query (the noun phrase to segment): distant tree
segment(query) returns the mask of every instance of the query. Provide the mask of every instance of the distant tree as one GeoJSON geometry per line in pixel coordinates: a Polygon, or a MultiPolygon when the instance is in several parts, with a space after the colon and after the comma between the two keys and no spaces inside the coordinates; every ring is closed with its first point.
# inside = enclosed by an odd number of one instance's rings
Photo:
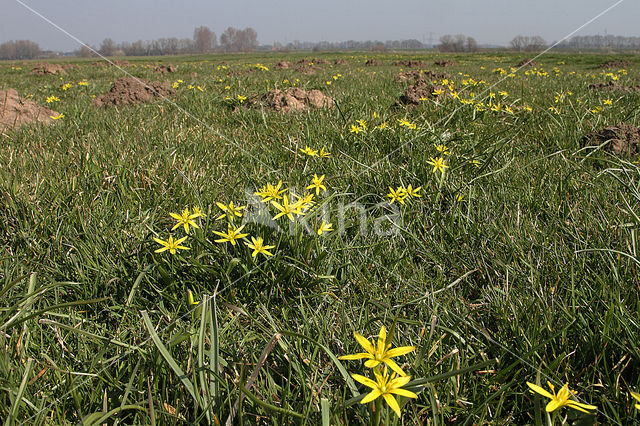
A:
{"type": "Polygon", "coordinates": [[[522,51],[539,51],[545,49],[547,45],[546,41],[542,37],[538,36],[526,36],[518,35],[511,40],[510,45],[513,50],[522,51]]]}
{"type": "Polygon", "coordinates": [[[91,57],[96,55],[95,54],[92,50],[92,49],[85,45],[82,45],[79,49],[74,52],[75,56],[83,58],[87,58],[91,57]]]}
{"type": "Polygon", "coordinates": [[[110,38],[105,38],[101,44],[99,50],[98,50],[101,55],[106,56],[113,56],[117,48],[115,42],[110,38]]]}
{"type": "Polygon", "coordinates": [[[241,52],[239,51],[247,52],[255,49],[258,45],[257,36],[257,32],[251,28],[245,28],[243,31],[232,27],[228,27],[220,36],[220,45],[225,52],[241,52]]]}
{"type": "Polygon", "coordinates": [[[445,35],[440,38],[440,43],[437,48],[442,52],[472,52],[477,51],[477,44],[476,40],[472,37],[468,37],[461,34],[455,35],[445,35]]]}
{"type": "Polygon", "coordinates": [[[0,59],[34,59],[39,57],[42,53],[41,49],[37,43],[27,40],[20,40],[16,41],[11,41],[0,44],[0,59]]]}
{"type": "Polygon", "coordinates": [[[215,48],[217,40],[216,34],[207,27],[205,26],[202,26],[195,28],[193,38],[193,48],[196,53],[206,53],[210,52],[215,48]]]}

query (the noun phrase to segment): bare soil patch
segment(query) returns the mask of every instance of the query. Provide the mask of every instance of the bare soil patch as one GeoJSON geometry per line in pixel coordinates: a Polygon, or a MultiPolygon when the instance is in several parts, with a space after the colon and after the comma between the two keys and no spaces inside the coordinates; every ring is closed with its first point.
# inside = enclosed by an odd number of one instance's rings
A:
{"type": "Polygon", "coordinates": [[[621,85],[615,81],[609,81],[605,83],[595,83],[588,85],[589,89],[594,90],[615,91],[630,92],[628,93],[635,92],[640,92],[640,86],[627,86],[621,85]]]}
{"type": "Polygon", "coordinates": [[[632,64],[632,62],[628,60],[609,60],[605,62],[599,67],[604,68],[624,68],[632,64]]]}
{"type": "Polygon", "coordinates": [[[125,77],[116,81],[110,91],[105,94],[99,96],[93,100],[92,104],[97,107],[118,106],[134,104],[142,102],[149,102],[153,100],[157,97],[174,95],[175,91],[169,82],[150,81],[146,81],[131,77],[125,77]]]}
{"type": "Polygon", "coordinates": [[[402,60],[393,62],[394,67],[395,66],[400,66],[409,68],[412,67],[421,67],[426,68],[428,65],[422,61],[414,60],[402,60]]]}
{"type": "Polygon", "coordinates": [[[536,62],[529,58],[525,58],[515,65],[515,67],[522,67],[526,66],[533,67],[540,67],[540,64],[536,62]]]}
{"type": "Polygon", "coordinates": [[[293,66],[290,62],[286,61],[278,61],[274,66],[274,68],[278,70],[285,69],[289,69],[293,67],[293,66]]]}
{"type": "Polygon", "coordinates": [[[436,60],[435,62],[434,60],[434,65],[444,67],[457,65],[457,62],[449,60],[436,60]]]}
{"type": "Polygon", "coordinates": [[[413,81],[415,82],[422,79],[437,80],[441,79],[450,78],[450,75],[446,73],[440,73],[429,70],[421,70],[417,71],[406,71],[398,73],[394,75],[394,79],[398,82],[413,81]]]}
{"type": "Polygon", "coordinates": [[[91,65],[95,66],[106,67],[113,65],[120,67],[129,66],[132,64],[129,61],[125,60],[114,60],[110,62],[106,61],[102,60],[104,61],[99,61],[91,63],[91,65]]]}
{"type": "Polygon", "coordinates": [[[365,66],[382,66],[383,64],[381,60],[375,59],[370,59],[365,62],[365,66]]]}
{"type": "Polygon", "coordinates": [[[66,72],[62,66],[58,64],[48,63],[39,63],[32,69],[31,74],[38,75],[66,75],[66,72]]]}
{"type": "Polygon", "coordinates": [[[334,61],[334,65],[348,65],[348,61],[347,61],[344,59],[337,59],[334,61]]]}
{"type": "Polygon", "coordinates": [[[156,72],[164,75],[164,74],[177,72],[177,68],[173,65],[159,65],[152,69],[156,72]]]}
{"type": "Polygon", "coordinates": [[[620,123],[615,126],[609,126],[587,134],[581,139],[581,146],[598,146],[603,145],[603,149],[608,152],[618,155],[623,155],[632,156],[638,153],[638,146],[640,142],[640,127],[629,125],[624,123],[620,123]]]}
{"type": "Polygon", "coordinates": [[[333,100],[316,89],[310,90],[306,90],[299,88],[291,88],[286,90],[275,89],[261,96],[256,96],[248,100],[247,106],[255,108],[262,107],[278,112],[300,112],[305,111],[311,108],[332,108],[334,104],[333,100]]]}
{"type": "Polygon", "coordinates": [[[16,128],[24,124],[35,123],[51,124],[55,121],[50,116],[58,116],[57,112],[36,103],[28,99],[21,98],[15,89],[9,89],[4,91],[0,91],[0,131],[9,128],[16,128]]]}
{"type": "Polygon", "coordinates": [[[424,79],[420,79],[408,87],[403,95],[402,94],[394,106],[409,105],[417,105],[421,103],[426,99],[436,99],[444,95],[448,92],[448,88],[444,86],[436,84],[435,85],[424,79]],[[433,93],[437,90],[443,91],[440,95],[436,95],[433,93]]]}

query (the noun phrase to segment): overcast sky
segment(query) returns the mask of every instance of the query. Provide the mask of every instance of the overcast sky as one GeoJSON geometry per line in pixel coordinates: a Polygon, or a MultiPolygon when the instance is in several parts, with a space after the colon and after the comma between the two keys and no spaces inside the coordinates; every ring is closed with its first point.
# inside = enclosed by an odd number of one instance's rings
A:
{"type": "Polygon", "coordinates": [[[611,6],[620,3],[611,10],[581,30],[578,34],[609,34],[640,37],[640,0],[538,0],[326,0],[320,1],[298,0],[182,0],[0,0],[0,41],[27,39],[37,42],[44,49],[68,51],[78,49],[78,43],[22,5],[24,3],[82,41],[96,46],[108,36],[117,42],[154,39],[164,37],[192,38],[194,27],[206,25],[219,35],[229,26],[238,28],[251,27],[256,30],[260,44],[294,41],[392,40],[414,38],[424,42],[435,41],[442,35],[461,33],[475,37],[478,42],[505,45],[516,35],[540,35],[549,42],[563,38],[611,6]]]}

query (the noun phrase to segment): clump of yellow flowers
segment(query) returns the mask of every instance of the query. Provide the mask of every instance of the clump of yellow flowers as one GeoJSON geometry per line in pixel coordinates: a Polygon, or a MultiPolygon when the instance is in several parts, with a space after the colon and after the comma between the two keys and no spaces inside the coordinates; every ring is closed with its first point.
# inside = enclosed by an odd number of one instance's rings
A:
{"type": "Polygon", "coordinates": [[[351,360],[366,359],[365,367],[372,369],[374,380],[365,376],[357,374],[351,374],[354,380],[370,388],[370,392],[360,401],[362,405],[376,400],[381,396],[397,416],[401,418],[401,409],[394,395],[410,398],[418,398],[415,393],[403,388],[411,379],[392,358],[407,354],[415,350],[415,346],[406,346],[391,349],[391,344],[387,342],[386,328],[382,325],[377,341],[370,341],[363,336],[354,332],[354,336],[365,352],[341,356],[339,360],[351,360]],[[392,370],[390,374],[388,368],[392,370]]]}

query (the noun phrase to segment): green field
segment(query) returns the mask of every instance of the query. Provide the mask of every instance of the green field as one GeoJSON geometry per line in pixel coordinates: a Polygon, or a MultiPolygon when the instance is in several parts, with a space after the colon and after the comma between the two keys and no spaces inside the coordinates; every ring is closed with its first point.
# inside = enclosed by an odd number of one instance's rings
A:
{"type": "Polygon", "coordinates": [[[131,60],[129,67],[99,67],[80,61],[63,76],[29,74],[34,63],[0,63],[0,90],[10,88],[65,115],[51,126],[26,126],[0,133],[0,416],[8,424],[371,424],[632,424],[640,420],[631,391],[640,391],[640,278],[639,274],[640,171],[634,157],[612,155],[605,147],[581,147],[584,134],[620,122],[639,126],[639,92],[589,90],[589,84],[612,81],[632,87],[640,78],[636,56],[546,54],[535,60],[540,66],[511,70],[525,56],[512,54],[441,55],[429,54],[322,53],[171,57],[131,60]],[[418,398],[397,397],[403,415],[399,419],[381,397],[366,405],[359,402],[372,389],[355,381],[350,374],[375,377],[363,360],[338,360],[342,356],[363,351],[353,332],[375,340],[384,325],[392,347],[415,346],[415,351],[392,358],[412,379],[404,386],[418,398]],[[127,73],[143,79],[176,82],[176,95],[149,103],[117,108],[94,108],[90,102],[127,73]],[[335,101],[334,107],[287,114],[246,106],[254,96],[292,87],[321,90],[335,101]],[[428,70],[449,74],[435,82],[447,89],[440,98],[426,97],[416,106],[393,105],[412,82],[393,78],[402,68],[391,63],[403,59],[423,60],[428,70]],[[575,401],[598,406],[587,415],[567,406],[546,415],[547,398],[530,392],[526,382],[548,387],[546,381],[578,391],[575,401]],[[302,58],[328,59],[312,74],[273,67],[280,59],[295,63],[302,58]],[[254,192],[282,181],[280,199],[263,202],[254,192]],[[295,201],[307,194],[314,175],[325,176],[312,205],[295,201]],[[230,224],[241,226],[244,239],[217,243],[230,224]],[[198,229],[185,230],[171,214],[187,209],[198,229]],[[170,235],[190,250],[156,252],[170,235]],[[623,69],[601,69],[600,64],[612,58],[636,61],[623,69]],[[251,237],[262,237],[274,256],[254,252],[251,237]],[[177,66],[177,72],[161,75],[151,70],[156,61],[177,66]],[[422,188],[391,203],[390,189],[422,188]],[[263,222],[278,213],[289,195],[294,213],[263,222]],[[231,219],[216,203],[226,205],[247,206],[231,219]],[[452,67],[431,66],[436,58],[456,61],[452,67]],[[329,153],[323,157],[302,152],[306,148],[329,153]],[[334,229],[317,235],[323,220],[334,229]],[[372,58],[382,60],[382,66],[364,66],[372,58]],[[337,57],[349,63],[334,66],[337,57]]]}

